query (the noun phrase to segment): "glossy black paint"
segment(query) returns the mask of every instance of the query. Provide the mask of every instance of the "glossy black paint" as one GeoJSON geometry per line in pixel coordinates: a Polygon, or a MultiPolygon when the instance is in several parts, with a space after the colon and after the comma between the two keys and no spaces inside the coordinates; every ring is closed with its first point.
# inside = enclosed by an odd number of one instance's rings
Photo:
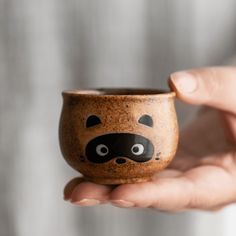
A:
{"type": "MultiPolygon", "coordinates": [[[[128,133],[111,133],[100,136],[96,137],[87,144],[85,152],[88,160],[94,163],[104,163],[109,161],[112,159],[117,158],[116,162],[119,164],[122,164],[126,162],[124,157],[132,160],[136,162],[145,162],[151,160],[153,156],[154,151],[154,147],[151,141],[144,137],[140,135],[128,133]],[[99,155],[96,149],[98,146],[102,146],[104,145],[108,148],[108,152],[103,154],[104,155],[99,155]],[[136,151],[136,149],[131,147],[136,144],[140,145],[138,146],[143,146],[143,152],[139,155],[135,155],[132,151],[136,151]]],[[[102,150],[102,148],[98,150],[102,150]]]]}
{"type": "Polygon", "coordinates": [[[153,121],[152,117],[146,114],[142,116],[141,116],[138,121],[140,123],[150,127],[153,127],[153,121]]]}
{"type": "Polygon", "coordinates": [[[95,115],[92,115],[88,117],[86,121],[86,128],[87,128],[97,125],[101,123],[101,121],[99,117],[95,115]]]}

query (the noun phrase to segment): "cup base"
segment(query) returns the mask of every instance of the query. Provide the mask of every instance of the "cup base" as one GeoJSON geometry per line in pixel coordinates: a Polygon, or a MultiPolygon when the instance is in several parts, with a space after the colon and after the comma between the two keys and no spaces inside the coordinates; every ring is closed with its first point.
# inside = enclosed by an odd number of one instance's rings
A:
{"type": "Polygon", "coordinates": [[[98,184],[111,185],[127,184],[138,183],[147,182],[151,180],[151,178],[150,176],[148,177],[130,178],[93,178],[85,176],[84,175],[85,180],[87,180],[98,184]]]}

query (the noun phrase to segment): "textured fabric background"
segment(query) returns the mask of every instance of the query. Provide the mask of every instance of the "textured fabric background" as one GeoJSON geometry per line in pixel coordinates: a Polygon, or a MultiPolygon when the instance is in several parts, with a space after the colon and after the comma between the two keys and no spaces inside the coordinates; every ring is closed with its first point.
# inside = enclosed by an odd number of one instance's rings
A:
{"type": "MultiPolygon", "coordinates": [[[[81,208],[70,205],[62,200],[62,190],[66,182],[77,174],[63,160],[59,150],[57,132],[62,101],[60,93],[63,89],[107,86],[154,87],[167,88],[166,79],[171,72],[182,69],[223,63],[236,52],[236,27],[235,0],[216,1],[212,0],[152,0],[148,1],[142,0],[102,0],[98,1],[86,0],[40,0],[0,0],[0,190],[0,236],[33,236],[69,235],[94,236],[123,235],[136,236],[151,235],[168,236],[175,235],[188,236],[222,235],[229,236],[236,235],[234,224],[236,213],[235,207],[231,207],[219,213],[200,213],[166,214],[151,210],[125,210],[107,206],[101,206],[90,208],[81,208]]],[[[194,108],[177,103],[181,124],[190,119],[194,108]]]]}

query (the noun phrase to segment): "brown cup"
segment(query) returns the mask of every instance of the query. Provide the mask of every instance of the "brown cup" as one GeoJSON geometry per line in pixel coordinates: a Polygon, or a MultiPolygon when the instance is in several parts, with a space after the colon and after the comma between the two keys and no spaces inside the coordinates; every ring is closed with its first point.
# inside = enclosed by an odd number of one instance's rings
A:
{"type": "Polygon", "coordinates": [[[178,125],[174,103],[175,93],[149,89],[107,89],[85,90],[71,90],[63,92],[63,107],[61,115],[59,130],[60,147],[63,155],[68,164],[81,173],[87,180],[101,184],[119,184],[141,182],[149,181],[153,175],[166,167],[172,160],[176,152],[178,140],[178,125]]]}

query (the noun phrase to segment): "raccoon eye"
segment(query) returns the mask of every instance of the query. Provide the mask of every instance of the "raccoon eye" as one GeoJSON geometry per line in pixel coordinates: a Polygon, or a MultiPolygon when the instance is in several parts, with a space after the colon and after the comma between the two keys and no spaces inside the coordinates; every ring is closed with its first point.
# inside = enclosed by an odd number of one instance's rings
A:
{"type": "Polygon", "coordinates": [[[144,153],[144,146],[141,144],[134,144],[131,149],[131,151],[133,154],[138,156],[144,153]]]}
{"type": "Polygon", "coordinates": [[[108,154],[109,150],[107,146],[103,144],[98,144],[100,145],[97,145],[96,149],[96,153],[100,156],[106,156],[108,154]]]}

